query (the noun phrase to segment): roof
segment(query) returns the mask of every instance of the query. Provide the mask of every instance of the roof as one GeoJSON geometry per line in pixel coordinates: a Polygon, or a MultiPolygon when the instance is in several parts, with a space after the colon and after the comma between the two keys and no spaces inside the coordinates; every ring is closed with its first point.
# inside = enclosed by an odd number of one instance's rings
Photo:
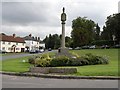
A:
{"type": "Polygon", "coordinates": [[[40,42],[41,41],[35,38],[36,37],[27,36],[23,38],[26,40],[29,40],[36,41],[40,42]]]}
{"type": "Polygon", "coordinates": [[[23,38],[26,40],[33,40],[33,38],[29,36],[27,36],[23,38]]]}
{"type": "Polygon", "coordinates": [[[0,34],[0,41],[5,41],[12,42],[25,43],[25,42],[24,38],[18,37],[9,36],[2,34],[0,34]]]}

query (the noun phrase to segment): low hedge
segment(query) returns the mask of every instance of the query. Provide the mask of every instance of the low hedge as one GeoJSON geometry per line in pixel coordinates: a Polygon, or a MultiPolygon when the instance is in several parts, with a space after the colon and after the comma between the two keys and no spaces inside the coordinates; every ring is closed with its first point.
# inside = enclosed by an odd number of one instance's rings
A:
{"type": "Polygon", "coordinates": [[[80,57],[76,57],[70,58],[66,56],[59,56],[52,58],[47,54],[46,54],[39,56],[34,56],[30,58],[29,59],[29,63],[33,64],[38,67],[49,67],[64,66],[78,66],[89,65],[104,64],[108,64],[109,62],[107,57],[105,57],[94,55],[90,53],[89,54],[85,54],[85,55],[80,57]]]}

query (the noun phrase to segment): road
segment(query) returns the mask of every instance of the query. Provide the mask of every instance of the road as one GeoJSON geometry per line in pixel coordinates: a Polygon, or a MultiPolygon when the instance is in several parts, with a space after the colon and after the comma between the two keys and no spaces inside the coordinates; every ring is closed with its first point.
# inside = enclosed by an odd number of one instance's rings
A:
{"type": "Polygon", "coordinates": [[[30,77],[15,76],[3,75],[2,76],[2,87],[5,88],[118,88],[118,81],[116,80],[95,80],[79,79],[50,79],[46,78],[30,77]]]}
{"type": "MultiPolygon", "coordinates": [[[[5,60],[9,59],[22,57],[34,55],[46,53],[50,52],[48,51],[44,51],[46,52],[34,54],[24,53],[18,54],[8,55],[0,56],[0,60],[5,60]]],[[[51,50],[53,51],[49,51],[52,52],[57,52],[57,50],[51,50]]]]}

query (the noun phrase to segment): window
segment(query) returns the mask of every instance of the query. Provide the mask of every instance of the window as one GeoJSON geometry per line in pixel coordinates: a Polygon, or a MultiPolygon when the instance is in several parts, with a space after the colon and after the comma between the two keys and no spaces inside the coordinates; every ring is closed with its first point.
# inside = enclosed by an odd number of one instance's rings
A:
{"type": "Polygon", "coordinates": [[[33,45],[33,40],[32,43],[33,45]]]}
{"type": "Polygon", "coordinates": [[[19,50],[19,48],[16,48],[16,50],[19,50]]]}
{"type": "Polygon", "coordinates": [[[15,44],[18,45],[18,43],[15,44]]]}
{"type": "Polygon", "coordinates": [[[5,50],[5,47],[2,47],[2,50],[5,50]]]}
{"type": "Polygon", "coordinates": [[[2,44],[5,44],[4,40],[2,44]]]}
{"type": "Polygon", "coordinates": [[[24,42],[22,45],[24,46],[24,42]]]}
{"type": "Polygon", "coordinates": [[[11,43],[12,42],[8,42],[9,46],[11,43]]]}
{"type": "Polygon", "coordinates": [[[8,49],[9,50],[11,50],[10,46],[8,49]]]}

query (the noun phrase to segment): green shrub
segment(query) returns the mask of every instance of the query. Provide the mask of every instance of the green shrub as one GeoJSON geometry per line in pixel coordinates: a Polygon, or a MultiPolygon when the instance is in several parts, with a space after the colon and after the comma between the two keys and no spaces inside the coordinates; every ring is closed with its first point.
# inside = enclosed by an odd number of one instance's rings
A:
{"type": "Polygon", "coordinates": [[[44,54],[42,55],[37,55],[31,56],[28,60],[29,63],[34,64],[35,64],[37,59],[37,62],[39,58],[39,60],[46,59],[51,59],[49,55],[48,54],[44,54]]]}
{"type": "Polygon", "coordinates": [[[93,55],[90,53],[88,54],[87,54],[84,56],[81,57],[83,58],[89,62],[89,65],[104,64],[108,64],[109,62],[107,57],[104,57],[93,55]]]}
{"type": "Polygon", "coordinates": [[[78,66],[82,65],[81,60],[77,58],[70,58],[68,62],[68,65],[71,66],[78,66]]]}
{"type": "Polygon", "coordinates": [[[67,66],[67,61],[68,63],[69,58],[65,56],[59,56],[54,58],[53,58],[50,63],[50,66],[67,66]]]}
{"type": "Polygon", "coordinates": [[[35,59],[40,57],[38,56],[31,56],[28,60],[29,63],[34,64],[35,64],[35,59]]]}
{"type": "Polygon", "coordinates": [[[35,59],[35,65],[39,67],[46,67],[50,66],[50,63],[51,59],[49,55],[48,54],[44,54],[39,57],[35,59]]]}
{"type": "Polygon", "coordinates": [[[71,58],[70,58],[66,56],[60,56],[53,58],[51,58],[48,54],[44,54],[39,56],[34,56],[30,58],[29,59],[29,63],[34,64],[36,65],[34,66],[43,67],[49,67],[64,66],[78,66],[89,65],[104,64],[108,64],[109,63],[108,58],[95,55],[94,55],[90,53],[89,54],[85,54],[84,56],[73,58],[75,57],[71,58]]]}
{"type": "Polygon", "coordinates": [[[78,58],[80,57],[77,53],[73,52],[70,52],[72,55],[78,58]]]}
{"type": "Polygon", "coordinates": [[[42,58],[36,58],[35,61],[35,65],[38,67],[46,67],[50,66],[50,61],[51,59],[44,58],[40,59],[42,58]]]}
{"type": "Polygon", "coordinates": [[[52,58],[48,55],[50,54],[43,54],[43,56],[42,54],[40,58],[43,59],[43,58],[46,59],[50,59],[52,58]]]}

